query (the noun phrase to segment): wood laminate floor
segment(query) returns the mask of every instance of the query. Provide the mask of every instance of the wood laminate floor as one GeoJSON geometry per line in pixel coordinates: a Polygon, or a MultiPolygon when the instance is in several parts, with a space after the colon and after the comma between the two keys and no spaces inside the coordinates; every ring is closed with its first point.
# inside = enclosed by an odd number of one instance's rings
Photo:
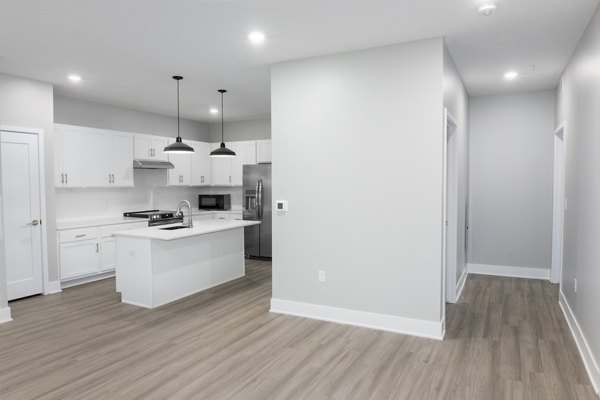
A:
{"type": "Polygon", "coordinates": [[[246,277],[155,310],[146,310],[121,303],[112,279],[68,289],[57,295],[32,297],[10,303],[15,321],[0,326],[0,398],[7,399],[317,399],[492,399],[597,400],[557,302],[558,287],[544,281],[470,275],[462,303],[448,306],[446,338],[443,342],[295,317],[271,314],[268,310],[271,292],[271,263],[248,261],[246,277]]]}

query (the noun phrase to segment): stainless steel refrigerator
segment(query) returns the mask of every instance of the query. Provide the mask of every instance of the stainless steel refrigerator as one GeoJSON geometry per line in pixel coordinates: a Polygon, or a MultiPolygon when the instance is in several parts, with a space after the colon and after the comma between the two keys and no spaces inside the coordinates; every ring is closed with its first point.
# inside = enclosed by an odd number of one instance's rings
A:
{"type": "Polygon", "coordinates": [[[245,227],[245,253],[247,257],[266,258],[272,258],[272,201],[271,178],[271,164],[260,164],[256,165],[243,165],[243,199],[244,203],[243,220],[259,220],[262,224],[245,227]]]}

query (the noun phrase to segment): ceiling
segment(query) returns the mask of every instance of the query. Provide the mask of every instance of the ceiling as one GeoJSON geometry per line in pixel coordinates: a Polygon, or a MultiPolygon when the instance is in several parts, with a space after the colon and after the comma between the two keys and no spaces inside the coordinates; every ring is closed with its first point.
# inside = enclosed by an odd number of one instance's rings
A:
{"type": "Polygon", "coordinates": [[[477,95],[526,90],[547,89],[555,86],[599,0],[497,0],[498,12],[490,17],[479,16],[477,9],[483,0],[173,0],[97,0],[93,1],[69,0],[0,0],[0,72],[46,81],[54,84],[56,93],[119,106],[171,115],[176,113],[174,73],[185,77],[181,84],[181,108],[183,117],[206,122],[219,121],[219,116],[209,114],[208,109],[219,105],[218,88],[228,89],[225,99],[226,120],[266,118],[270,112],[270,63],[360,49],[437,36],[445,36],[447,44],[470,94],[477,95]],[[247,39],[247,34],[254,29],[262,30],[268,37],[262,46],[252,46],[247,39]],[[502,75],[509,69],[517,70],[522,74],[515,82],[506,82],[502,75]],[[78,84],[69,83],[67,74],[80,74],[84,80],[78,84]]]}

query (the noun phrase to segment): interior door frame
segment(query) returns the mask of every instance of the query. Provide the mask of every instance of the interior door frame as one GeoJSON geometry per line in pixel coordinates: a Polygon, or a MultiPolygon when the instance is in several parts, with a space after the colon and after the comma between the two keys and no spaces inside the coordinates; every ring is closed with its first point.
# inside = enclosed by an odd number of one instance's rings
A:
{"type": "MultiPolygon", "coordinates": [[[[38,140],[38,162],[40,186],[39,188],[40,198],[40,218],[42,222],[41,237],[41,242],[42,278],[43,294],[53,293],[49,279],[48,260],[48,226],[46,214],[46,190],[45,157],[45,138],[43,129],[5,125],[0,125],[0,131],[22,134],[29,134],[36,135],[38,140]]],[[[4,228],[2,223],[2,230],[4,228]]]]}
{"type": "MultiPolygon", "coordinates": [[[[443,172],[442,205],[442,219],[441,223],[442,239],[442,261],[441,300],[442,327],[445,332],[445,312],[447,296],[447,291],[448,267],[447,263],[448,249],[448,241],[452,242],[453,238],[449,238],[446,222],[448,218],[448,140],[450,135],[456,132],[457,125],[454,118],[448,112],[447,108],[444,108],[443,117],[443,159],[442,168],[443,172]],[[449,125],[453,130],[448,129],[449,125]]],[[[454,232],[454,243],[456,243],[456,232],[454,232]]],[[[457,162],[457,153],[454,158],[455,163],[457,162]]],[[[457,174],[457,169],[455,165],[455,174],[457,174]]]]}
{"type": "Polygon", "coordinates": [[[566,146],[567,142],[566,125],[563,121],[555,130],[553,135],[554,143],[553,190],[553,216],[552,239],[552,252],[550,278],[551,283],[560,283],[561,279],[563,259],[564,231],[565,198],[566,194],[566,146]]]}

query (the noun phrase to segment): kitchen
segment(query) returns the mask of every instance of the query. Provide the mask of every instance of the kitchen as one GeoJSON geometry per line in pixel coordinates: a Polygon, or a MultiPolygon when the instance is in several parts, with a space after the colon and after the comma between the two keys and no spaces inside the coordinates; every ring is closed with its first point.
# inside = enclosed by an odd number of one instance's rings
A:
{"type": "Polygon", "coordinates": [[[596,238],[597,170],[597,119],[593,118],[597,97],[600,12],[597,0],[529,2],[471,0],[310,2],[177,2],[167,8],[160,1],[91,1],[84,7],[62,0],[55,2],[5,2],[0,18],[0,62],[0,207],[0,398],[230,398],[235,399],[362,398],[500,398],[589,399],[600,389],[598,318],[593,305],[598,304],[597,251],[581,238],[596,238]]]}

